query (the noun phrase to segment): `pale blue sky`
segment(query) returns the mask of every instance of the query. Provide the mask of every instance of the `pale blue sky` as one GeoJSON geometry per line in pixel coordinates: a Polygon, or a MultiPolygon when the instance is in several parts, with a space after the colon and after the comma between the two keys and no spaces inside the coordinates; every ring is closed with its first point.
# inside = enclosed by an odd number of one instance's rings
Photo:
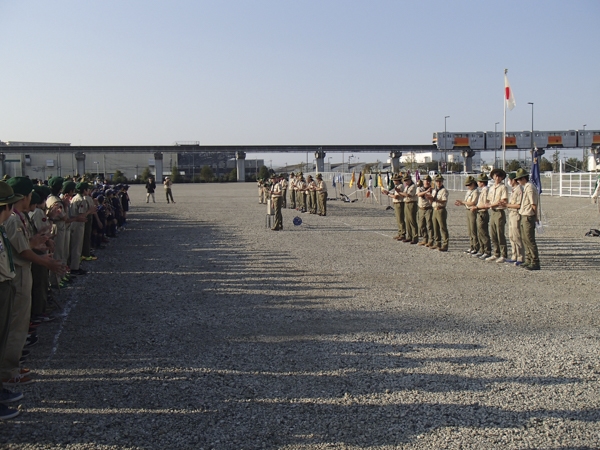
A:
{"type": "MultiPolygon", "coordinates": [[[[0,80],[0,140],[69,142],[74,145],[143,144],[171,144],[177,141],[197,141],[206,145],[243,144],[428,144],[434,131],[443,130],[445,116],[449,114],[448,131],[493,130],[495,121],[502,127],[503,71],[507,68],[518,106],[507,114],[508,130],[523,130],[531,127],[531,108],[526,102],[535,102],[535,128],[542,130],[581,129],[600,129],[600,62],[598,55],[599,0],[560,1],[338,1],[246,1],[56,0],[50,1],[0,0],[0,80]]],[[[287,156],[264,158],[291,163],[297,158],[287,156]]]]}

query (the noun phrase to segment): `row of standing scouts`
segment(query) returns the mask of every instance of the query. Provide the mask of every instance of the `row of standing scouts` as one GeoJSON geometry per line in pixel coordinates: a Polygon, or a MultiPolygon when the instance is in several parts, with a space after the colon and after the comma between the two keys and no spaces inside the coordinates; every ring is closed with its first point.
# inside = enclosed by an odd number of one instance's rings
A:
{"type": "MultiPolygon", "coordinates": [[[[467,189],[464,200],[456,200],[455,206],[465,206],[470,245],[464,252],[489,262],[510,263],[528,270],[540,270],[539,255],[535,235],[536,224],[539,220],[539,195],[537,189],[529,179],[529,173],[524,169],[508,174],[511,189],[510,198],[505,181],[507,173],[501,169],[493,169],[490,174],[493,184],[488,186],[490,180],[485,173],[475,178],[469,175],[465,182],[467,189]],[[505,230],[508,223],[511,254],[509,258],[505,230]]],[[[392,199],[398,230],[395,240],[423,246],[443,252],[448,252],[449,238],[447,223],[448,190],[443,186],[444,178],[440,174],[433,179],[428,175],[415,184],[411,176],[407,174],[393,176],[394,188],[390,190],[382,189],[382,193],[392,199]]],[[[282,230],[281,207],[286,208],[286,192],[290,189],[290,208],[317,215],[317,194],[318,198],[319,215],[326,216],[327,188],[319,173],[314,181],[309,174],[305,180],[301,172],[296,176],[292,172],[289,183],[283,176],[274,175],[269,183],[259,180],[259,203],[265,203],[268,198],[272,198],[275,211],[275,224],[272,230],[282,230]]]]}
{"type": "Polygon", "coordinates": [[[310,174],[305,179],[301,171],[296,176],[292,171],[289,182],[284,175],[273,174],[268,182],[261,180],[258,181],[259,197],[259,203],[266,203],[269,198],[271,199],[275,217],[274,227],[270,228],[274,231],[279,231],[283,229],[282,208],[287,208],[287,194],[289,189],[290,205],[290,209],[295,209],[302,213],[308,212],[316,215],[323,216],[327,216],[327,187],[320,174],[316,175],[315,180],[310,174]]]}
{"type": "Polygon", "coordinates": [[[37,329],[41,324],[54,320],[51,310],[61,307],[53,298],[53,292],[67,286],[74,281],[75,277],[84,275],[88,272],[80,267],[80,262],[97,260],[92,250],[104,248],[110,237],[116,237],[117,231],[124,228],[129,205],[128,186],[94,186],[84,181],[76,182],[53,176],[46,184],[36,184],[27,177],[14,177],[0,183],[0,375],[3,386],[0,395],[0,419],[10,419],[20,412],[5,405],[23,398],[23,393],[11,391],[6,387],[19,388],[33,382],[33,373],[23,365],[30,352],[29,348],[38,342],[37,329]]]}

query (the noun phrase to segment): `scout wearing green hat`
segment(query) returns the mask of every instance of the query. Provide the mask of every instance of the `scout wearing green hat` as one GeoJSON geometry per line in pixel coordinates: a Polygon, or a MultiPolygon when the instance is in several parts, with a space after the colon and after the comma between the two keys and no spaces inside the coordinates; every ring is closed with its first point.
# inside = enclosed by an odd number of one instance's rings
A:
{"type": "Polygon", "coordinates": [[[403,198],[406,237],[400,241],[412,244],[418,244],[417,212],[418,208],[417,203],[417,187],[414,183],[411,176],[407,172],[402,179],[404,183],[404,191],[398,194],[403,198]]]}
{"type": "Polygon", "coordinates": [[[430,241],[429,247],[444,252],[448,251],[449,240],[449,236],[447,224],[447,213],[446,206],[448,198],[448,191],[443,185],[444,177],[438,174],[435,178],[435,187],[430,194],[426,197],[431,201],[433,209],[433,225],[434,237],[433,241],[430,241]]]}
{"type": "Polygon", "coordinates": [[[474,255],[481,259],[485,259],[491,256],[491,242],[489,234],[489,225],[488,200],[489,190],[488,183],[489,179],[485,173],[481,173],[476,179],[479,189],[477,204],[472,210],[477,211],[477,234],[479,245],[479,251],[474,255]]]}
{"type": "Polygon", "coordinates": [[[317,214],[317,196],[316,189],[317,185],[312,176],[308,174],[307,181],[307,202],[308,200],[307,209],[310,214],[317,214]]]}
{"type": "Polygon", "coordinates": [[[274,224],[271,230],[276,231],[283,230],[283,224],[282,211],[281,213],[283,199],[282,194],[283,196],[281,184],[279,181],[279,175],[274,174],[270,177],[273,181],[270,191],[270,195],[273,209],[275,213],[274,224]]]}
{"type": "Polygon", "coordinates": [[[433,225],[432,221],[433,209],[430,201],[428,200],[427,195],[431,193],[432,188],[431,184],[432,180],[431,176],[428,175],[422,179],[423,185],[417,188],[418,208],[418,215],[417,219],[418,223],[419,234],[422,239],[419,245],[424,246],[429,245],[429,241],[433,241],[433,225]]]}
{"type": "Polygon", "coordinates": [[[508,173],[509,182],[512,188],[508,203],[506,206],[508,211],[509,240],[511,244],[511,257],[505,261],[516,265],[521,265],[524,261],[524,250],[520,228],[520,216],[518,212],[522,203],[523,190],[517,181],[515,172],[508,173]]]}
{"type": "Polygon", "coordinates": [[[297,194],[296,185],[296,181],[295,174],[292,172],[290,175],[288,185],[290,197],[290,209],[296,209],[296,192],[297,194]]]}
{"type": "Polygon", "coordinates": [[[10,323],[6,347],[0,371],[0,377],[5,386],[13,386],[31,383],[29,375],[22,375],[19,364],[22,350],[26,342],[31,315],[32,295],[32,278],[31,263],[41,264],[50,270],[63,271],[62,265],[49,258],[37,255],[32,249],[31,244],[35,247],[44,245],[48,239],[50,235],[35,235],[30,222],[27,217],[33,189],[33,185],[30,179],[25,177],[13,177],[6,182],[12,189],[15,194],[19,194],[23,197],[13,204],[13,213],[4,224],[7,238],[10,243],[15,272],[14,283],[16,291],[10,316],[10,323]]]}
{"type": "Polygon", "coordinates": [[[474,208],[477,204],[479,193],[477,189],[477,184],[475,178],[471,176],[468,176],[464,183],[468,188],[465,194],[464,200],[455,200],[455,206],[464,206],[466,210],[467,225],[470,244],[469,249],[465,250],[465,253],[470,254],[477,254],[479,251],[479,242],[477,234],[477,212],[474,208]]]}
{"type": "Polygon", "coordinates": [[[523,189],[523,195],[521,205],[519,212],[521,216],[521,235],[525,250],[525,257],[526,261],[521,267],[530,270],[540,270],[539,254],[535,236],[535,226],[539,219],[538,204],[539,206],[539,194],[537,188],[529,180],[529,173],[523,169],[519,169],[516,174],[515,178],[519,183],[523,189]]]}
{"type": "Polygon", "coordinates": [[[321,174],[317,174],[317,188],[316,188],[318,199],[318,204],[319,210],[318,215],[323,216],[327,216],[327,188],[326,184],[323,180],[321,174]]]}
{"type": "MultiPolygon", "coordinates": [[[[70,253],[70,275],[84,275],[88,272],[80,268],[80,264],[84,240],[85,230],[85,226],[88,214],[91,214],[90,205],[86,198],[90,185],[86,182],[79,182],[74,186],[77,193],[71,200],[69,208],[70,216],[78,219],[70,224],[69,255],[70,253]]],[[[68,183],[65,183],[64,190],[68,183]]]]}
{"type": "Polygon", "coordinates": [[[506,173],[503,169],[496,168],[491,171],[490,176],[494,180],[494,184],[489,189],[489,201],[488,208],[491,209],[490,220],[490,233],[493,249],[492,255],[485,260],[491,262],[504,263],[507,258],[507,246],[505,233],[506,221],[506,205],[508,202],[508,191],[504,181],[506,177],[506,173]]]}
{"type": "Polygon", "coordinates": [[[405,211],[404,212],[403,198],[400,194],[404,191],[404,186],[401,184],[402,180],[402,176],[396,173],[392,178],[394,185],[394,189],[390,191],[383,189],[383,194],[391,198],[394,209],[398,230],[398,234],[392,238],[398,241],[404,241],[406,238],[405,211]]]}

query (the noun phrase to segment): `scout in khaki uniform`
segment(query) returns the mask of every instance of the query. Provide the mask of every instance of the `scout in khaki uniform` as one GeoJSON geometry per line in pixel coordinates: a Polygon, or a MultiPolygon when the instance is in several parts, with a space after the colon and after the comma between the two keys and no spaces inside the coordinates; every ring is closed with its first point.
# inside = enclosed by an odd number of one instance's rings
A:
{"type": "Polygon", "coordinates": [[[501,169],[493,169],[490,175],[494,181],[494,185],[489,189],[489,202],[488,206],[492,211],[490,219],[490,234],[494,250],[493,254],[485,260],[491,262],[504,263],[507,257],[507,246],[505,233],[506,221],[506,205],[508,202],[508,191],[504,181],[506,177],[506,172],[501,169]]]}
{"type": "MultiPolygon", "coordinates": [[[[15,276],[15,269],[12,254],[12,248],[3,225],[12,213],[12,205],[23,198],[23,195],[15,194],[12,189],[5,181],[0,181],[0,365],[4,358],[9,335],[9,329],[14,302],[15,292],[15,288],[13,285],[13,280],[15,276]]],[[[0,419],[9,419],[15,417],[19,414],[19,410],[9,408],[2,403],[20,400],[23,396],[21,393],[13,392],[3,389],[0,395],[0,419]]]]}
{"type": "Polygon", "coordinates": [[[297,205],[297,209],[301,212],[306,212],[306,183],[303,176],[302,172],[300,172],[297,177],[296,187],[297,191],[296,198],[297,205]]]}
{"type": "Polygon", "coordinates": [[[76,185],[77,194],[73,198],[70,205],[70,217],[85,216],[86,221],[78,221],[71,223],[70,230],[70,273],[74,275],[84,275],[88,272],[80,268],[80,264],[82,253],[85,228],[85,222],[87,222],[87,215],[92,212],[88,210],[89,205],[85,197],[87,195],[90,185],[85,182],[81,182],[76,185]]]}
{"type": "Polygon", "coordinates": [[[440,175],[435,176],[435,189],[427,197],[431,203],[433,208],[433,220],[434,240],[430,242],[429,247],[433,249],[437,248],[440,251],[444,252],[448,251],[449,235],[447,225],[447,213],[446,206],[448,198],[448,191],[443,185],[444,178],[440,175]]]}
{"type": "Polygon", "coordinates": [[[33,188],[32,182],[27,177],[13,177],[8,182],[15,194],[20,194],[24,197],[13,205],[13,213],[5,222],[6,233],[10,242],[15,270],[14,284],[16,288],[15,297],[11,314],[8,339],[4,357],[0,364],[0,375],[5,386],[17,386],[31,383],[32,379],[19,367],[19,362],[23,348],[26,342],[31,314],[31,301],[32,283],[31,266],[32,262],[42,265],[52,271],[62,274],[66,273],[66,266],[47,255],[41,256],[33,252],[32,248],[47,248],[46,243],[50,237],[49,233],[44,233],[33,235],[29,222],[25,216],[28,212],[33,188]]]}
{"type": "Polygon", "coordinates": [[[326,216],[327,210],[326,206],[327,204],[327,188],[326,184],[323,180],[321,174],[318,174],[316,178],[317,178],[317,189],[316,187],[318,197],[319,211],[319,216],[326,216]]]}
{"type": "Polygon", "coordinates": [[[295,175],[293,172],[290,175],[289,183],[290,201],[290,209],[296,209],[296,191],[295,186],[296,182],[295,175]]]}
{"type": "Polygon", "coordinates": [[[275,211],[275,222],[273,228],[270,230],[277,231],[283,230],[282,208],[283,198],[283,191],[277,175],[273,175],[272,180],[271,195],[272,205],[275,211]]]}
{"type": "Polygon", "coordinates": [[[468,188],[463,201],[456,199],[455,206],[465,206],[466,211],[468,231],[470,239],[470,248],[464,252],[470,254],[475,254],[479,253],[479,248],[480,246],[477,234],[477,213],[476,209],[473,209],[477,204],[479,193],[477,189],[477,184],[475,178],[469,175],[465,181],[465,184],[468,188]]]}
{"type": "Polygon", "coordinates": [[[284,177],[280,175],[280,181],[282,192],[282,207],[283,209],[287,208],[287,196],[288,182],[285,177],[284,177]]]}
{"type": "Polygon", "coordinates": [[[417,187],[418,209],[418,226],[420,237],[423,238],[419,244],[420,245],[428,245],[429,242],[433,240],[433,228],[432,219],[433,209],[430,201],[426,197],[426,195],[430,194],[432,189],[431,184],[432,179],[428,174],[422,181],[423,185],[417,187]]]}
{"type": "Polygon", "coordinates": [[[398,194],[404,199],[404,212],[406,236],[403,242],[414,244],[418,243],[417,212],[418,208],[417,203],[416,186],[408,173],[403,177],[404,187],[404,191],[398,194]]]}
{"type": "Polygon", "coordinates": [[[524,251],[520,227],[520,217],[519,210],[521,206],[523,193],[523,189],[516,180],[516,173],[512,172],[508,174],[508,176],[512,189],[507,206],[508,211],[509,237],[512,251],[511,258],[506,260],[507,263],[513,263],[518,266],[524,262],[524,251]]]}
{"type": "Polygon", "coordinates": [[[487,258],[491,256],[491,242],[489,234],[489,216],[487,204],[488,204],[488,196],[489,192],[488,183],[489,180],[486,174],[480,174],[477,179],[477,183],[479,188],[479,195],[476,206],[471,209],[477,212],[477,233],[479,244],[479,252],[475,255],[481,259],[487,258]]]}
{"type": "Polygon", "coordinates": [[[398,233],[393,239],[400,241],[403,241],[406,237],[406,233],[404,217],[404,211],[402,198],[399,194],[404,191],[401,185],[402,177],[399,175],[395,175],[392,179],[394,186],[394,191],[382,190],[383,194],[393,199],[393,205],[395,213],[396,220],[398,228],[398,233]]]}
{"type": "Polygon", "coordinates": [[[521,235],[525,249],[526,262],[520,266],[528,270],[540,270],[539,254],[535,238],[535,225],[539,220],[538,216],[539,194],[537,189],[529,180],[529,173],[523,169],[519,169],[516,174],[515,178],[523,188],[523,195],[521,205],[519,212],[521,216],[521,235]]]}
{"type": "Polygon", "coordinates": [[[308,204],[307,209],[309,212],[309,214],[317,214],[317,198],[316,189],[317,185],[311,175],[308,175],[307,180],[307,196],[308,204]]]}
{"type": "Polygon", "coordinates": [[[258,179],[257,182],[258,193],[259,199],[259,204],[263,204],[266,203],[264,196],[263,181],[262,179],[258,179]]]}

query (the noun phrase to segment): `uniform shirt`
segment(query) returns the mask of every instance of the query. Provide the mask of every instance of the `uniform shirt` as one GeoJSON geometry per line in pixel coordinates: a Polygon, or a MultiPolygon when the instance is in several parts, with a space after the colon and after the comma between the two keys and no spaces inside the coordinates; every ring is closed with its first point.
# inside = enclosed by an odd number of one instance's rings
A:
{"type": "Polygon", "coordinates": [[[317,187],[320,193],[327,193],[327,188],[326,183],[322,180],[320,180],[317,185],[317,187]]]}
{"type": "MultiPolygon", "coordinates": [[[[505,184],[503,183],[499,184],[495,184],[490,187],[489,193],[490,199],[490,203],[496,203],[502,200],[508,200],[508,192],[505,184]]],[[[491,210],[503,210],[507,208],[504,206],[494,206],[491,210]]]]}
{"type": "Polygon", "coordinates": [[[8,252],[6,245],[10,246],[11,244],[9,240],[6,232],[3,233],[0,231],[3,234],[0,238],[0,282],[2,282],[14,279],[15,275],[14,270],[11,270],[9,257],[8,252]]]}
{"type": "Polygon", "coordinates": [[[314,180],[311,181],[307,183],[307,187],[309,190],[310,191],[314,191],[317,185],[316,184],[314,180]]]}
{"type": "MultiPolygon", "coordinates": [[[[404,185],[402,184],[397,184],[399,185],[395,185],[393,189],[390,191],[393,195],[397,193],[404,192],[404,185]]],[[[400,196],[399,198],[393,198],[393,203],[403,203],[404,201],[403,197],[400,196]]]]}
{"type": "Polygon", "coordinates": [[[524,187],[522,197],[521,206],[519,210],[519,214],[525,216],[535,216],[537,212],[533,210],[533,205],[538,205],[538,193],[537,189],[531,182],[527,182],[524,187]]]}
{"type": "Polygon", "coordinates": [[[435,199],[432,203],[432,207],[435,209],[440,209],[445,208],[447,200],[448,200],[448,192],[446,188],[442,186],[439,190],[436,188],[432,191],[432,195],[435,199]]]}
{"type": "Polygon", "coordinates": [[[7,233],[8,238],[13,248],[13,256],[14,264],[23,267],[28,267],[32,264],[27,260],[20,257],[20,253],[31,248],[29,243],[29,239],[33,234],[28,220],[20,213],[15,210],[6,221],[4,225],[7,233]]]}
{"type": "MultiPolygon", "coordinates": [[[[479,195],[477,188],[473,189],[466,192],[464,201],[465,203],[470,202],[468,203],[472,202],[476,205],[478,201],[479,195]]],[[[473,205],[469,206],[465,205],[465,208],[469,210],[473,205]]]]}
{"type": "MultiPolygon", "coordinates": [[[[419,196],[417,197],[418,207],[421,208],[431,208],[432,206],[430,201],[424,196],[419,196]]],[[[417,187],[417,193],[421,193],[426,191],[426,190],[430,188],[421,187],[417,187]]]]}
{"type": "Polygon", "coordinates": [[[478,200],[476,205],[479,210],[484,211],[486,210],[484,205],[488,202],[489,196],[489,188],[488,186],[484,186],[484,187],[480,189],[478,200]]]}
{"type": "Polygon", "coordinates": [[[281,189],[285,191],[286,189],[287,191],[288,185],[288,181],[284,179],[280,181],[281,187],[281,189]]]}
{"type": "MultiPolygon", "coordinates": [[[[521,204],[523,195],[523,187],[519,185],[518,185],[511,189],[512,190],[509,201],[510,204],[521,204]]],[[[519,215],[519,210],[512,208],[511,208],[509,212],[510,215],[519,215]]]]}
{"type": "Polygon", "coordinates": [[[72,200],[70,206],[70,216],[75,217],[88,211],[88,203],[84,196],[78,193],[72,200]]]}
{"type": "Polygon", "coordinates": [[[29,216],[33,222],[35,229],[39,231],[43,231],[46,228],[51,225],[49,219],[48,219],[44,210],[40,208],[36,208],[35,210],[29,213],[29,216]]]}
{"type": "Polygon", "coordinates": [[[281,197],[282,195],[282,187],[280,182],[273,184],[272,188],[271,189],[271,195],[274,197],[281,197]]]}
{"type": "Polygon", "coordinates": [[[416,188],[418,187],[413,183],[409,184],[411,185],[405,186],[404,187],[404,192],[409,195],[407,196],[409,197],[403,197],[405,203],[408,203],[417,201],[416,188]]]}

